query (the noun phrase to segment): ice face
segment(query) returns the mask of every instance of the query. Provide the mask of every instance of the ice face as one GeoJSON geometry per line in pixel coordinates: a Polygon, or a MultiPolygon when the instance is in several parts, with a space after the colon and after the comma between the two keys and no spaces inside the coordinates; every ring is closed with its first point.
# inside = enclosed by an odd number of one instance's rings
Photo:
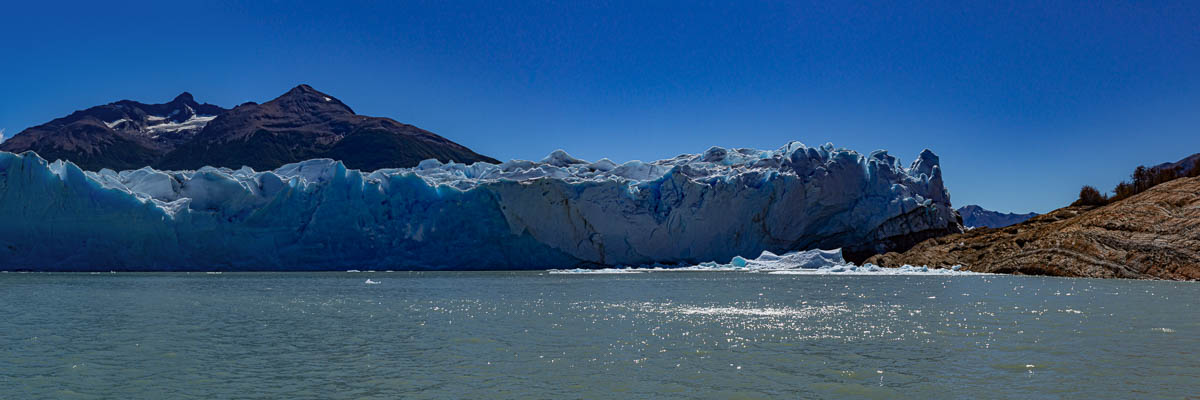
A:
{"type": "Polygon", "coordinates": [[[338,161],[321,159],[286,165],[274,171],[204,168],[194,171],[139,170],[86,172],[68,162],[47,163],[35,154],[0,153],[0,263],[0,269],[104,270],[188,269],[345,269],[349,267],[435,269],[536,269],[594,265],[613,265],[729,263],[735,255],[868,245],[890,237],[956,226],[935,154],[926,150],[908,169],[882,150],[866,156],[829,145],[813,148],[794,141],[776,150],[711,148],[703,153],[652,162],[584,161],[558,150],[539,162],[516,160],[498,164],[477,163],[468,165],[427,160],[414,168],[363,172],[347,169],[338,161]]]}

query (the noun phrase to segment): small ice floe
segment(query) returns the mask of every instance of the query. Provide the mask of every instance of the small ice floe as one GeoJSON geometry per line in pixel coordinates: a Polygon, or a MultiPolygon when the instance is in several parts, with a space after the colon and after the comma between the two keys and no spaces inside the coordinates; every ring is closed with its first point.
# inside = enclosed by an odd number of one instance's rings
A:
{"type": "Polygon", "coordinates": [[[355,269],[349,269],[351,270],[347,270],[344,272],[351,273],[358,273],[362,272],[362,271],[355,269]]]}
{"type": "Polygon", "coordinates": [[[1175,330],[1170,328],[1161,327],[1159,328],[1152,328],[1152,331],[1156,331],[1164,333],[1173,333],[1177,332],[1175,330]]]}
{"type": "Polygon", "coordinates": [[[380,284],[382,282],[378,281],[374,281],[369,278],[365,281],[365,284],[370,285],[376,284],[380,284]]]}
{"type": "Polygon", "coordinates": [[[223,273],[219,271],[209,271],[204,273],[211,275],[219,275],[223,273]]]}

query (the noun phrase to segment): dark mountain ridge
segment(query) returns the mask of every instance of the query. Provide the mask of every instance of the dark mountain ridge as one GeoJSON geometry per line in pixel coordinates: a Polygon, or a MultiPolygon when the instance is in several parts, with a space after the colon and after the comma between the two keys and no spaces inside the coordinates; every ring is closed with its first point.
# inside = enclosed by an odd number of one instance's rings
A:
{"type": "Polygon", "coordinates": [[[1175,162],[1170,162],[1159,164],[1151,168],[1154,170],[1173,170],[1185,173],[1194,169],[1200,161],[1200,153],[1196,153],[1175,162]]]}
{"type": "Polygon", "coordinates": [[[228,110],[211,104],[196,102],[190,93],[184,92],[168,103],[158,104],[147,104],[129,100],[124,100],[73,112],[69,115],[25,130],[0,144],[0,150],[12,152],[34,151],[46,159],[69,159],[85,169],[97,170],[101,168],[130,169],[150,165],[180,144],[192,139],[209,121],[228,110]]]}
{"type": "Polygon", "coordinates": [[[1010,213],[1004,213],[988,210],[976,205],[967,205],[956,210],[963,219],[963,225],[969,227],[983,227],[1000,228],[1020,223],[1038,215],[1037,213],[1028,213],[1024,214],[1010,213]]]}
{"type": "Polygon", "coordinates": [[[315,158],[340,159],[347,167],[366,170],[413,166],[428,158],[465,163],[498,161],[428,131],[387,118],[357,115],[351,108],[332,96],[318,91],[307,85],[300,85],[279,97],[262,104],[248,102],[231,109],[197,102],[186,92],[165,104],[147,104],[126,100],[90,108],[24,131],[0,144],[0,150],[14,152],[33,150],[44,158],[70,160],[84,169],[134,169],[149,165],[161,169],[195,169],[205,166],[238,168],[245,165],[260,170],[276,168],[284,164],[315,158]]]}

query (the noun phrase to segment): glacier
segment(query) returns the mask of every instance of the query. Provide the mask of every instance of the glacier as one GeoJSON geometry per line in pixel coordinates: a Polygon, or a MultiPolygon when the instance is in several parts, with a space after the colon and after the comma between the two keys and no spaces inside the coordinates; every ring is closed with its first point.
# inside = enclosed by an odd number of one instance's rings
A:
{"type": "Polygon", "coordinates": [[[336,160],[318,159],[285,165],[273,171],[205,167],[195,171],[161,171],[153,169],[84,171],[69,161],[48,162],[32,152],[0,154],[0,270],[91,271],[126,270],[343,270],[352,268],[431,269],[536,269],[660,264],[683,265],[736,262],[739,255],[840,248],[848,255],[885,252],[933,235],[962,231],[942,179],[938,156],[926,149],[908,167],[882,149],[865,155],[828,144],[812,147],[793,141],[775,150],[712,148],[704,152],[651,162],[584,161],[559,150],[539,161],[461,164],[426,160],[416,167],[368,172],[349,169],[336,160]]]}

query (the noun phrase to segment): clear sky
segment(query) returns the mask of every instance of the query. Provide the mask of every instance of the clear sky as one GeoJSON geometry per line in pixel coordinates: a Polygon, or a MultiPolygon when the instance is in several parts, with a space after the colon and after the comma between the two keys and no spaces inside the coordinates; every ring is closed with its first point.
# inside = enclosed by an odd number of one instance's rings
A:
{"type": "Polygon", "coordinates": [[[882,147],[909,163],[923,147],[938,152],[955,205],[976,204],[1003,211],[1047,211],[1069,203],[1083,183],[1109,189],[1137,165],[1173,161],[1200,150],[1200,4],[1195,1],[1065,2],[948,1],[898,5],[834,1],[642,2],[530,1],[327,2],[9,2],[0,16],[0,126],[8,135],[86,107],[123,99],[157,103],[189,90],[200,101],[231,107],[245,101],[266,101],[303,82],[338,97],[361,114],[389,117],[425,128],[498,159],[539,159],[557,147],[584,159],[649,160],[702,151],[711,146],[776,148],[793,139],[813,145],[829,142],[865,153],[882,147]]]}

